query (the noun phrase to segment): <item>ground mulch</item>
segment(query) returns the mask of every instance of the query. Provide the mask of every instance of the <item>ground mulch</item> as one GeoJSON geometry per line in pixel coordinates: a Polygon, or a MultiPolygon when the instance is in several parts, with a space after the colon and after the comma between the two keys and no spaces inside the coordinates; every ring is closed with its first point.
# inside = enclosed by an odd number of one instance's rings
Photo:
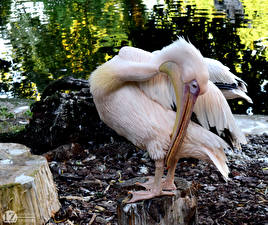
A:
{"type": "MultiPolygon", "coordinates": [[[[117,218],[116,213],[117,201],[121,183],[131,178],[143,176],[153,175],[154,169],[154,162],[149,158],[147,153],[139,149],[127,142],[114,142],[112,138],[110,144],[96,145],[92,142],[87,145],[73,144],[62,146],[45,154],[47,158],[57,186],[60,200],[62,207],[46,224],[117,224],[117,218]]],[[[268,139],[268,135],[265,134],[261,135],[248,135],[249,144],[242,146],[242,150],[227,151],[230,171],[230,179],[227,183],[213,165],[193,159],[181,159],[177,167],[177,176],[184,178],[189,181],[195,182],[195,186],[199,188],[197,192],[198,204],[198,212],[199,224],[210,225],[214,224],[225,225],[268,225],[268,139]]]]}

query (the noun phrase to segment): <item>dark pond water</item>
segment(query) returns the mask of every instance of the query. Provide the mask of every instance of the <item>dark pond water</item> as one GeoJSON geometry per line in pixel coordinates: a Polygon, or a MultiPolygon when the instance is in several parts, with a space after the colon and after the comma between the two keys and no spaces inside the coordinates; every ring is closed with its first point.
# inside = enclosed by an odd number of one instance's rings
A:
{"type": "Polygon", "coordinates": [[[268,114],[268,79],[267,69],[268,49],[268,2],[264,0],[205,0],[171,1],[111,0],[42,0],[38,1],[0,0],[0,97],[24,97],[38,99],[47,84],[52,81],[69,75],[79,78],[88,78],[90,74],[96,67],[116,54],[122,46],[129,45],[152,51],[159,49],[175,40],[180,35],[190,39],[193,44],[199,48],[204,56],[215,58],[231,68],[232,72],[244,79],[248,84],[248,93],[254,102],[252,106],[242,100],[230,101],[233,111],[237,113],[244,113],[251,106],[255,114],[268,114]]]}

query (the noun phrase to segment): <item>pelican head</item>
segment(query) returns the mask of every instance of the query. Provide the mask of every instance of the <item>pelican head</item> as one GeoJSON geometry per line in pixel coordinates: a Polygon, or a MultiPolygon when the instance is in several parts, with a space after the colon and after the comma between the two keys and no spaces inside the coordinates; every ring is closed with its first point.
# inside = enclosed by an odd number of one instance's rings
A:
{"type": "Polygon", "coordinates": [[[168,168],[173,163],[177,160],[178,152],[181,146],[190,120],[194,105],[198,96],[206,92],[207,88],[208,78],[208,71],[206,67],[202,62],[198,61],[198,64],[192,65],[188,63],[179,66],[176,62],[168,61],[164,63],[159,67],[160,71],[165,73],[169,76],[171,81],[173,85],[176,98],[176,104],[177,108],[175,124],[174,125],[172,138],[168,153],[166,157],[166,164],[168,168]]]}
{"type": "Polygon", "coordinates": [[[194,80],[196,80],[200,90],[199,96],[203,94],[207,91],[207,85],[209,78],[209,74],[207,65],[204,58],[200,52],[195,46],[188,42],[183,38],[179,36],[179,39],[168,46],[164,47],[158,54],[157,52],[155,57],[157,65],[160,65],[159,70],[165,62],[173,62],[178,65],[175,72],[180,77],[183,83],[189,83],[194,80]]]}

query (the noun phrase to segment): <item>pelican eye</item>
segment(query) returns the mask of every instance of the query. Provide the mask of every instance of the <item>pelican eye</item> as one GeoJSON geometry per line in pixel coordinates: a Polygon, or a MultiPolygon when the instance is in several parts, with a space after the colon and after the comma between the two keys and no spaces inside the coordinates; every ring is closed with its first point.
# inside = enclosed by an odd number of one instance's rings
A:
{"type": "Polygon", "coordinates": [[[196,80],[193,80],[191,81],[189,87],[190,85],[190,91],[192,94],[196,94],[199,93],[199,89],[200,91],[199,86],[196,80]]]}

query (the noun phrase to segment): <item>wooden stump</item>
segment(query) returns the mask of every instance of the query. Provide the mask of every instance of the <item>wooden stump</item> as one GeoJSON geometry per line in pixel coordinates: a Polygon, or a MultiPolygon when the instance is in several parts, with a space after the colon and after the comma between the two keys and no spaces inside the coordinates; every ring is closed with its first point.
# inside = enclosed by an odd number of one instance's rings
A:
{"type": "Polygon", "coordinates": [[[45,158],[41,156],[32,155],[27,147],[19,144],[9,143],[0,143],[0,225],[5,224],[17,224],[38,225],[43,224],[50,219],[53,214],[59,210],[60,206],[56,189],[48,164],[45,158]]]}
{"type": "MultiPolygon", "coordinates": [[[[129,204],[125,204],[124,201],[127,199],[120,199],[117,206],[118,220],[118,225],[193,225],[197,224],[197,202],[196,197],[191,194],[192,191],[191,184],[183,179],[176,178],[175,181],[177,188],[176,192],[174,190],[175,195],[171,197],[169,196],[164,196],[160,197],[129,204]]],[[[122,189],[133,189],[133,185],[136,181],[145,182],[140,180],[134,179],[124,184],[120,185],[122,189]]]]}

